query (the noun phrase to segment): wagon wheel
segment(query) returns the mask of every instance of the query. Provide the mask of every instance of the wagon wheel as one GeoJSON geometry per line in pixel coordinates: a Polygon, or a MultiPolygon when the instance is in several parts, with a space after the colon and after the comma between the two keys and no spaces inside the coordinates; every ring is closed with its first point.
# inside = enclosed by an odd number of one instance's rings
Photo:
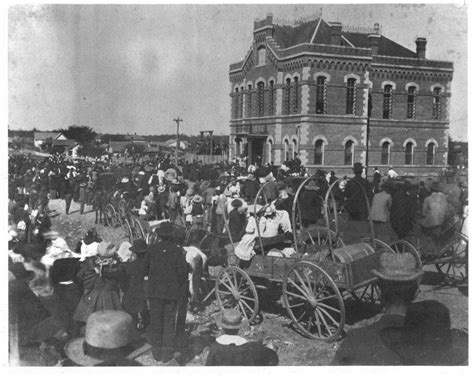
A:
{"type": "Polygon", "coordinates": [[[255,285],[246,272],[239,268],[234,266],[230,266],[223,269],[217,276],[215,289],[217,300],[221,310],[233,308],[240,311],[244,319],[249,323],[253,321],[257,315],[259,308],[259,301],[255,285]]]}
{"type": "Polygon", "coordinates": [[[109,225],[113,227],[116,227],[120,224],[119,223],[117,220],[117,213],[113,205],[109,203],[110,204],[107,204],[105,208],[105,212],[106,220],[109,225]]]}
{"type": "Polygon", "coordinates": [[[126,200],[124,199],[120,199],[117,205],[118,212],[118,216],[122,224],[123,224],[127,216],[128,205],[126,200]]]}
{"type": "Polygon", "coordinates": [[[440,255],[436,261],[435,265],[438,271],[444,275],[446,282],[456,285],[459,285],[467,282],[468,276],[468,237],[462,234],[457,233],[454,238],[440,253],[440,255]]]}
{"type": "Polygon", "coordinates": [[[134,233],[130,224],[129,220],[126,218],[125,217],[123,225],[131,242],[135,239],[134,237],[134,233]]]}
{"type": "Polygon", "coordinates": [[[298,235],[296,244],[297,252],[303,251],[308,252],[315,253],[322,250],[328,250],[331,248],[329,246],[331,241],[332,249],[344,247],[344,243],[342,239],[337,236],[335,232],[324,227],[314,225],[305,229],[298,235]],[[298,248],[303,246],[301,250],[298,248]]]}
{"type": "Polygon", "coordinates": [[[421,259],[421,257],[418,251],[414,245],[408,241],[402,239],[394,241],[390,245],[390,247],[397,253],[410,253],[414,255],[416,259],[417,263],[417,267],[421,270],[423,266],[421,259]]]}
{"type": "Polygon", "coordinates": [[[146,239],[146,233],[142,225],[138,219],[134,217],[133,216],[131,220],[132,222],[132,227],[134,234],[134,238],[137,239],[146,239]]]}
{"type": "Polygon", "coordinates": [[[356,290],[350,291],[350,293],[354,299],[358,302],[362,304],[378,305],[381,304],[381,296],[380,289],[376,282],[367,285],[356,290]]]}
{"type": "Polygon", "coordinates": [[[283,301],[289,315],[296,326],[306,335],[312,338],[330,341],[336,340],[342,332],[345,321],[345,313],[344,302],[341,293],[332,279],[323,269],[312,263],[303,261],[295,264],[290,267],[283,281],[283,301]]]}
{"type": "MultiPolygon", "coordinates": [[[[387,243],[379,239],[374,238],[374,242],[375,248],[375,252],[388,252],[395,253],[395,250],[387,243]]],[[[370,237],[365,237],[360,240],[363,242],[372,245],[372,242],[370,237]]]]}

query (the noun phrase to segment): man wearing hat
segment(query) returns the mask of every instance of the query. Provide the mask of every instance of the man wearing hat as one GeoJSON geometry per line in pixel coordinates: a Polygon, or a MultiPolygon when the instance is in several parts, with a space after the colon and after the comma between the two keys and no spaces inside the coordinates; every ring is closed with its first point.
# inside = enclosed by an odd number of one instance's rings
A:
{"type": "Polygon", "coordinates": [[[415,257],[410,253],[393,254],[389,252],[385,252],[380,255],[380,267],[371,272],[379,278],[378,284],[380,291],[380,296],[385,308],[384,312],[380,319],[371,325],[349,331],[343,342],[337,351],[332,363],[334,365],[402,365],[403,362],[399,355],[384,343],[381,334],[385,328],[402,328],[405,324],[405,319],[410,304],[416,297],[423,272],[415,257]]]}
{"type": "Polygon", "coordinates": [[[348,182],[345,189],[345,194],[346,198],[345,207],[349,214],[349,218],[353,221],[366,221],[368,217],[368,210],[365,197],[367,197],[370,203],[372,196],[372,191],[367,180],[362,177],[363,168],[361,163],[354,163],[353,171],[355,176],[350,180],[348,182]]]}
{"type": "Polygon", "coordinates": [[[442,191],[438,182],[433,182],[431,186],[431,194],[424,200],[421,212],[422,218],[419,222],[424,233],[435,238],[439,237],[441,232],[441,228],[448,216],[448,205],[447,196],[442,191]]]}
{"type": "Polygon", "coordinates": [[[278,365],[278,356],[276,352],[259,342],[250,342],[238,335],[239,331],[243,325],[241,313],[237,310],[233,309],[225,309],[216,320],[218,326],[222,331],[222,335],[216,338],[216,341],[211,345],[205,365],[208,366],[274,366],[278,365]]]}
{"type": "Polygon", "coordinates": [[[188,275],[184,252],[173,240],[173,228],[172,224],[168,222],[164,222],[155,230],[161,241],[148,246],[147,256],[145,262],[145,273],[148,277],[148,295],[151,319],[149,330],[150,337],[149,339],[152,346],[152,353],[155,360],[160,361],[167,362],[173,358],[176,335],[176,326],[175,328],[178,301],[186,287],[188,275]]]}
{"type": "Polygon", "coordinates": [[[229,221],[228,226],[229,232],[231,236],[232,241],[236,242],[240,241],[245,231],[246,223],[246,216],[245,212],[241,210],[243,204],[240,199],[234,199],[231,203],[233,209],[229,213],[229,221]]]}

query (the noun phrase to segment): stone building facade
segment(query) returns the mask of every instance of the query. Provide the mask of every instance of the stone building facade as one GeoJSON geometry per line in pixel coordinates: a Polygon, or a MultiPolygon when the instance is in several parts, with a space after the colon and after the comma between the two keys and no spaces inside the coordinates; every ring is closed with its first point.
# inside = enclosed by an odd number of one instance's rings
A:
{"type": "Polygon", "coordinates": [[[402,173],[421,175],[436,172],[447,164],[450,88],[453,72],[453,63],[426,59],[426,38],[416,38],[416,51],[412,51],[383,36],[377,23],[371,30],[347,30],[339,23],[329,23],[321,18],[291,26],[274,23],[271,13],[265,19],[254,21],[253,42],[244,59],[230,66],[231,98],[230,145],[231,158],[244,154],[248,156],[250,162],[261,160],[279,165],[297,155],[310,170],[322,169],[335,171],[339,174],[349,172],[354,162],[361,162],[365,165],[367,148],[369,166],[378,166],[382,171],[390,165],[402,173]]]}

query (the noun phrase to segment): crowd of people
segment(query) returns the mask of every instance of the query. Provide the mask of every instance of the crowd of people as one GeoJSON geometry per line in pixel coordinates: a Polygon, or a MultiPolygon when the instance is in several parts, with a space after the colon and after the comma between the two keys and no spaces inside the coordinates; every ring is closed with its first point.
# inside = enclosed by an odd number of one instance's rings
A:
{"type": "MultiPolygon", "coordinates": [[[[225,248],[222,264],[235,264],[245,268],[259,251],[275,257],[296,257],[292,244],[294,227],[291,222],[295,195],[301,182],[309,176],[305,168],[296,162],[278,167],[269,164],[247,166],[237,162],[208,165],[194,162],[175,166],[169,157],[136,164],[114,163],[108,160],[70,161],[58,156],[41,159],[32,159],[21,155],[9,157],[9,274],[13,287],[10,292],[14,302],[22,284],[32,291],[36,302],[47,310],[50,317],[32,329],[29,334],[32,341],[40,343],[53,337],[67,343],[65,353],[75,364],[92,365],[110,365],[110,360],[126,359],[142,332],[150,344],[154,360],[166,363],[186,354],[186,315],[188,310],[190,265],[181,241],[177,239],[173,224],[190,230],[197,229],[219,235],[227,235],[230,243],[225,248]],[[115,244],[100,237],[95,228],[89,229],[76,247],[70,247],[61,235],[51,230],[49,200],[62,199],[65,203],[65,213],[69,215],[72,200],[80,202],[80,214],[84,213],[87,205],[98,211],[103,210],[104,200],[111,202],[119,198],[126,198],[130,208],[146,226],[152,219],[162,222],[155,230],[156,241],[148,245],[143,239],[115,244]],[[100,347],[109,348],[95,332],[101,322],[110,322],[112,332],[114,325],[130,327],[130,333],[122,338],[110,335],[117,340],[117,349],[127,346],[128,351],[100,351],[100,347]]],[[[387,242],[408,236],[417,225],[426,236],[436,239],[454,216],[467,216],[467,186],[461,182],[459,196],[454,203],[443,193],[440,185],[434,181],[427,188],[423,181],[416,185],[400,179],[391,167],[384,178],[376,167],[372,179],[368,179],[362,165],[356,162],[353,169],[354,176],[338,179],[335,173],[319,170],[300,192],[297,208],[300,228],[323,223],[323,199],[332,185],[334,213],[346,217],[345,241],[358,240],[366,230],[368,218],[373,222],[376,237],[387,242]]],[[[278,355],[271,349],[237,335],[243,320],[238,311],[224,311],[217,321],[223,333],[211,346],[205,365],[278,365],[278,355]]]]}

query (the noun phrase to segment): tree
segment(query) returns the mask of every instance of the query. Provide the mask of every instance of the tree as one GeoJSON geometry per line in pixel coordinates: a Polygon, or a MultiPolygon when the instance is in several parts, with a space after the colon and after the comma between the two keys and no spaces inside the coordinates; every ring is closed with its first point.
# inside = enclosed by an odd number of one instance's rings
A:
{"type": "Polygon", "coordinates": [[[94,158],[99,157],[105,154],[106,154],[106,149],[101,146],[94,143],[86,143],[82,145],[81,145],[78,150],[78,155],[83,156],[91,157],[94,158]]]}
{"type": "Polygon", "coordinates": [[[60,130],[67,138],[75,141],[81,145],[85,145],[85,144],[94,142],[97,134],[92,128],[85,126],[70,125],[68,129],[60,130]]]}

